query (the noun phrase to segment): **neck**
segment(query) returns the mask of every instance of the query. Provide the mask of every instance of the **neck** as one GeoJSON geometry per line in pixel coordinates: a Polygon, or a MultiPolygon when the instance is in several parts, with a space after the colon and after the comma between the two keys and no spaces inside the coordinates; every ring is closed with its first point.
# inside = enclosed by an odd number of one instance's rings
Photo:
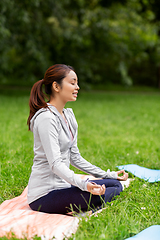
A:
{"type": "Polygon", "coordinates": [[[60,99],[55,98],[51,98],[49,102],[49,103],[55,107],[63,117],[63,109],[65,106],[65,102],[64,104],[61,100],[60,102],[60,99]]]}

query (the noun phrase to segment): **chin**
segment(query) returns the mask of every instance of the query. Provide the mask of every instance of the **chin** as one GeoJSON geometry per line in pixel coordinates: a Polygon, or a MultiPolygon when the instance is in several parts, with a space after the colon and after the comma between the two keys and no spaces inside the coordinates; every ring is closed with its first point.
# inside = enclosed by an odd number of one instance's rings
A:
{"type": "Polygon", "coordinates": [[[70,102],[78,100],[75,98],[71,98],[73,99],[69,100],[70,102]]]}

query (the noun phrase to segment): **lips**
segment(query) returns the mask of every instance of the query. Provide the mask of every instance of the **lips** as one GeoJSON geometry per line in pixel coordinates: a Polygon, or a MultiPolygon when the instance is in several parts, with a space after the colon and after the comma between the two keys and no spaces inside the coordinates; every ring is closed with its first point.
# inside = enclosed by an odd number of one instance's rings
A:
{"type": "Polygon", "coordinates": [[[77,97],[78,92],[76,92],[72,94],[75,95],[73,96],[77,97]]]}

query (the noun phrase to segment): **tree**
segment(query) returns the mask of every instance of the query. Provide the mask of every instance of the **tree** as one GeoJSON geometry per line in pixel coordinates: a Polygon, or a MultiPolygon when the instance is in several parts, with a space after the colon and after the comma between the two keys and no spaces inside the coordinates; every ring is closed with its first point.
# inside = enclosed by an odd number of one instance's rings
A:
{"type": "Polygon", "coordinates": [[[156,12],[156,1],[152,1],[134,0],[118,0],[114,1],[92,0],[63,0],[59,1],[55,0],[26,0],[22,1],[18,0],[2,0],[0,3],[1,14],[0,15],[0,52],[1,56],[0,63],[0,83],[32,84],[36,80],[42,78],[45,71],[49,66],[55,63],[64,63],[74,66],[78,74],[82,86],[86,86],[90,84],[105,83],[109,82],[128,85],[135,84],[139,84],[156,85],[156,67],[160,66],[159,51],[159,12],[156,12]]]}

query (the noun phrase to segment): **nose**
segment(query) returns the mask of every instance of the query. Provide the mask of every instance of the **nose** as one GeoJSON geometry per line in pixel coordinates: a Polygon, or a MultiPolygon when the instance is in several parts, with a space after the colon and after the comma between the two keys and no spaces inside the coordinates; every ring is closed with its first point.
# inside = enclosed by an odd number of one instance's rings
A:
{"type": "Polygon", "coordinates": [[[80,88],[78,84],[76,86],[77,91],[78,90],[80,89],[80,88]]]}

